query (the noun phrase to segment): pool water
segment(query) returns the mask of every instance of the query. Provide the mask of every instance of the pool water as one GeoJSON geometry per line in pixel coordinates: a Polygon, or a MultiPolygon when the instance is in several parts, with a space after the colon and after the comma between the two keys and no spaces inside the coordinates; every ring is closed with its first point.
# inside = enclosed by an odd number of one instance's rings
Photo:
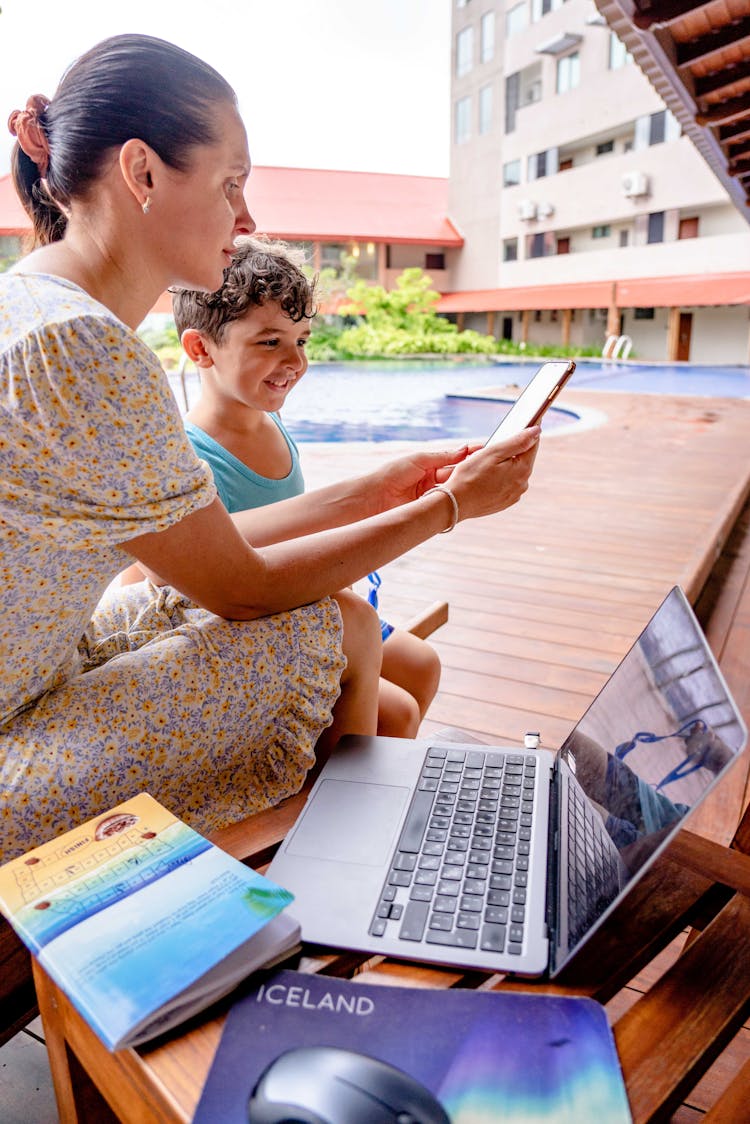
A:
{"type": "MultiPolygon", "coordinates": [[[[437,360],[409,360],[402,364],[373,362],[315,363],[288,398],[282,412],[285,424],[297,442],[370,442],[480,439],[492,431],[510,406],[512,395],[506,403],[451,396],[471,395],[490,388],[526,385],[541,361],[518,363],[437,360]]],[[[569,383],[573,388],[640,393],[679,394],[750,398],[750,367],[699,367],[581,362],[569,383]]],[[[577,415],[555,406],[546,415],[545,430],[570,425],[577,415]]]]}

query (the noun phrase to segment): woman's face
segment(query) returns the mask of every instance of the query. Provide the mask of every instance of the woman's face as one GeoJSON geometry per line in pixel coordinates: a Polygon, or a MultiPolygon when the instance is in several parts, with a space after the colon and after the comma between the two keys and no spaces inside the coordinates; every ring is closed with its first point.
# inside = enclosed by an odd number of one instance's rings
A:
{"type": "Polygon", "coordinates": [[[235,239],[240,235],[254,233],[255,224],[246,206],[243,190],[251,168],[245,129],[235,107],[227,101],[217,103],[215,110],[215,126],[218,139],[215,143],[197,146],[191,153],[191,164],[184,173],[162,164],[161,178],[154,186],[151,209],[145,221],[151,221],[153,233],[151,244],[157,251],[167,270],[169,284],[212,292],[222,285],[224,271],[230,263],[235,239]]]}

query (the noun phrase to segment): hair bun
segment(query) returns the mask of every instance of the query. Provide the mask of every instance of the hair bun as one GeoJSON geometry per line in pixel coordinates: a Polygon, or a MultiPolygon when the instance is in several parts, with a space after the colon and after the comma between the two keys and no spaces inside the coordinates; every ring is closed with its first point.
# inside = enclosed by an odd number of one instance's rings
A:
{"type": "Polygon", "coordinates": [[[11,113],[8,120],[8,127],[11,134],[17,138],[20,148],[37,166],[41,177],[45,176],[49,167],[50,151],[48,139],[41,118],[51,102],[43,95],[36,94],[28,98],[25,110],[16,110],[11,113]]]}

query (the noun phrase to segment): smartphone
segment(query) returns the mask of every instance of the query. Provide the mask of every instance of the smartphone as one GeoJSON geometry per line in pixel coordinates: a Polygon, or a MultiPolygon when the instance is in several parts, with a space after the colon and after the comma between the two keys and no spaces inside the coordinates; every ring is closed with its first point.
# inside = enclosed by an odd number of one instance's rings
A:
{"type": "Polygon", "coordinates": [[[573,361],[564,360],[544,363],[534,375],[487,441],[486,445],[494,444],[520,432],[524,429],[539,422],[546,410],[573,373],[576,365],[573,361]]]}

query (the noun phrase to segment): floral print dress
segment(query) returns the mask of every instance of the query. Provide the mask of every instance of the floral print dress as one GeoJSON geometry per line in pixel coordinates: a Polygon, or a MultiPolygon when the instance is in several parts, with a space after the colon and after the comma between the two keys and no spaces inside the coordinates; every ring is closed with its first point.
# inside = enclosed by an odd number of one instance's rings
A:
{"type": "Polygon", "coordinates": [[[14,271],[0,276],[0,840],[2,862],[141,791],[147,791],[199,830],[208,831],[271,805],[299,789],[314,760],[314,742],[329,723],[343,665],[340,614],[332,599],[250,622],[226,621],[195,605],[175,590],[144,583],[113,589],[112,580],[132,559],[126,553],[129,538],[166,529],[215,498],[210,470],[192,451],[164,371],[137,335],[77,286],[60,278],[14,271]]]}

